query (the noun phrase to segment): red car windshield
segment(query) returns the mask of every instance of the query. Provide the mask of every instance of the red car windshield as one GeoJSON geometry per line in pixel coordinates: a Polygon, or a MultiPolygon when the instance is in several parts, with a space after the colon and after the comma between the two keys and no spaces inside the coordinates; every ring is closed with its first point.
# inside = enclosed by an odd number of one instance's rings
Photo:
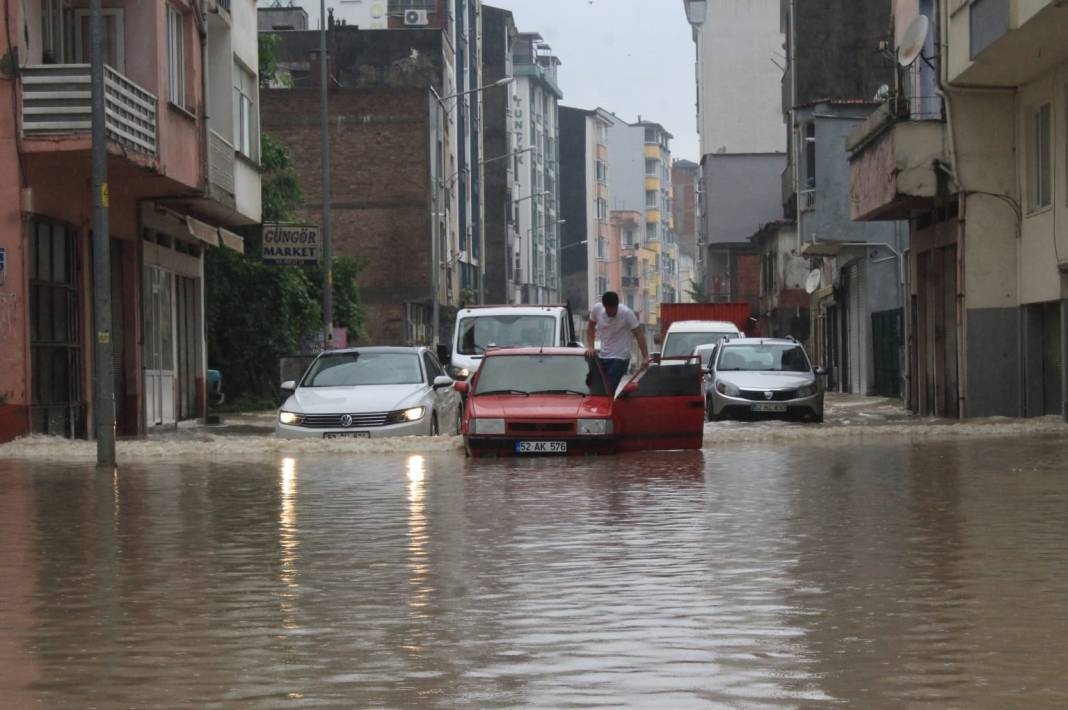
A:
{"type": "Polygon", "coordinates": [[[539,355],[503,355],[486,357],[479,370],[474,395],[501,394],[570,394],[600,396],[606,396],[606,385],[596,361],[582,355],[539,355]]]}

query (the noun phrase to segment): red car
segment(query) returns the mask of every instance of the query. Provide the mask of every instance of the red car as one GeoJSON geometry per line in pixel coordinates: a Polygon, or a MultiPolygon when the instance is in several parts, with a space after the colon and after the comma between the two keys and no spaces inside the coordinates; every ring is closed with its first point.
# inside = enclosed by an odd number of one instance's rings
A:
{"type": "Polygon", "coordinates": [[[614,398],[609,392],[598,361],[579,348],[525,348],[488,351],[472,381],[455,383],[456,389],[468,396],[462,428],[470,455],[585,454],[613,453],[622,450],[701,448],[703,430],[702,373],[697,365],[654,367],[638,372],[614,398]]]}

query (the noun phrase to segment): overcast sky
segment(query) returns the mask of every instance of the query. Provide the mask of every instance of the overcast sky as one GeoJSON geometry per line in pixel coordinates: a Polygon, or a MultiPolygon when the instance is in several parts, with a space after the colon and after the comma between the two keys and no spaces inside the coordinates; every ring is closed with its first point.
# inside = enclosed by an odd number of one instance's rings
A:
{"type": "MultiPolygon", "coordinates": [[[[672,147],[673,156],[699,162],[695,109],[694,45],[681,0],[495,0],[485,4],[512,10],[520,32],[540,32],[562,62],[559,77],[565,105],[589,109],[600,106],[632,122],[639,116],[663,124],[674,136],[672,147]]],[[[310,26],[318,27],[319,0],[297,0],[309,12],[310,26]]],[[[333,6],[337,0],[327,0],[327,7],[333,6]]]]}

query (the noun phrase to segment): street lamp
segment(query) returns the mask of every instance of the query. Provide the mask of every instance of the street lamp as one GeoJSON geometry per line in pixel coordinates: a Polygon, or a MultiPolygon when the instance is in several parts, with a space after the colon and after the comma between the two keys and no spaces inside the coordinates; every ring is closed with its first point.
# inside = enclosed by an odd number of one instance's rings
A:
{"type": "Polygon", "coordinates": [[[706,18],[707,4],[707,0],[683,0],[686,14],[688,22],[694,27],[699,27],[704,24],[706,18]]]}
{"type": "MultiPolygon", "coordinates": [[[[508,76],[500,79],[490,84],[484,85],[460,92],[453,93],[442,97],[437,91],[431,83],[430,88],[436,99],[444,106],[445,101],[462,96],[483,91],[489,88],[510,84],[515,78],[508,76]]],[[[445,108],[447,112],[452,109],[445,108]]]]}

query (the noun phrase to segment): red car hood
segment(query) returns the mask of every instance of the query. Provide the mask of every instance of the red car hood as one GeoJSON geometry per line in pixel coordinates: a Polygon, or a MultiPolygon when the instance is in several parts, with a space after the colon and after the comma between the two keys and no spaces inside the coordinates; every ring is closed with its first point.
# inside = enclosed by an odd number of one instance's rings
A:
{"type": "Polygon", "coordinates": [[[545,420],[610,417],[612,412],[612,398],[605,396],[550,395],[482,395],[469,397],[468,406],[472,416],[482,418],[532,419],[545,420]]]}

